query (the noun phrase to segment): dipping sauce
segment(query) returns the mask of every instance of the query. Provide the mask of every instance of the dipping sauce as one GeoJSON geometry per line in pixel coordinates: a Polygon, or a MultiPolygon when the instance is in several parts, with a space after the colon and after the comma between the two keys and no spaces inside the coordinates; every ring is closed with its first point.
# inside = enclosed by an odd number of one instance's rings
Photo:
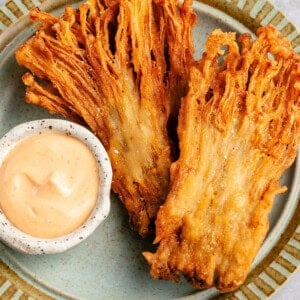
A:
{"type": "Polygon", "coordinates": [[[99,189],[99,174],[97,161],[88,147],[81,141],[73,137],[58,133],[44,133],[26,138],[17,144],[5,158],[0,169],[0,206],[3,212],[13,225],[22,231],[35,237],[44,238],[54,238],[70,233],[78,228],[87,220],[97,201],[99,189]]]}

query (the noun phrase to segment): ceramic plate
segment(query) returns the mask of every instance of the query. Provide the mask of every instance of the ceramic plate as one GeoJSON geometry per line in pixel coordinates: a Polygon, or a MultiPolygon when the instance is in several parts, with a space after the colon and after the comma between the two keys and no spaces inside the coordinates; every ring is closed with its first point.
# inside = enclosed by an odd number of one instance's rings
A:
{"type": "MultiPolygon", "coordinates": [[[[270,231],[254,262],[252,270],[243,286],[232,294],[219,295],[215,289],[200,292],[195,290],[183,281],[179,284],[155,280],[150,277],[149,268],[141,254],[143,250],[153,248],[150,241],[142,240],[129,229],[127,215],[118,199],[113,195],[111,212],[108,218],[91,237],[78,246],[63,254],[34,256],[19,254],[0,243],[0,299],[46,299],[50,298],[61,299],[168,299],[185,297],[189,299],[205,299],[213,297],[236,299],[260,299],[273,294],[296,270],[300,262],[300,207],[299,203],[300,171],[300,160],[298,155],[298,159],[282,178],[282,184],[288,185],[289,191],[276,198],[274,208],[270,216],[270,231]]],[[[43,2],[36,0],[14,0],[6,2],[0,11],[0,136],[16,125],[25,121],[48,117],[48,113],[40,108],[24,103],[24,86],[20,79],[25,70],[18,66],[14,58],[14,49],[34,32],[34,28],[26,16],[29,9],[37,5],[46,10],[59,14],[67,2],[78,7],[78,1],[55,0],[43,2]]],[[[194,31],[194,39],[198,58],[202,51],[204,41],[210,32],[217,27],[227,30],[242,32],[248,31],[253,32],[259,25],[274,24],[284,35],[289,37],[295,49],[300,51],[300,36],[293,25],[275,8],[265,0],[204,0],[200,2],[194,1],[194,7],[198,17],[197,27],[194,31]]]]}

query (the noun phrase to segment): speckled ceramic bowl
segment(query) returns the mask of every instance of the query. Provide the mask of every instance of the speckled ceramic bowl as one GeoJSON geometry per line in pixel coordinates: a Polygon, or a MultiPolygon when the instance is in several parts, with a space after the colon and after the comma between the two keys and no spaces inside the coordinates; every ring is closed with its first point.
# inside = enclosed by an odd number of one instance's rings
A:
{"type": "Polygon", "coordinates": [[[100,177],[99,191],[97,203],[89,217],[80,227],[71,233],[58,238],[44,239],[33,237],[21,231],[12,225],[0,208],[0,222],[2,225],[0,231],[0,239],[11,247],[21,252],[29,254],[51,254],[65,251],[75,246],[91,235],[98,226],[108,215],[110,208],[110,189],[112,178],[112,170],[108,156],[100,141],[87,129],[75,123],[59,119],[41,119],[43,120],[32,121],[23,123],[15,127],[6,134],[0,141],[0,164],[17,143],[27,137],[41,133],[52,132],[64,133],[72,136],[84,142],[93,153],[99,165],[99,179],[100,177]]]}

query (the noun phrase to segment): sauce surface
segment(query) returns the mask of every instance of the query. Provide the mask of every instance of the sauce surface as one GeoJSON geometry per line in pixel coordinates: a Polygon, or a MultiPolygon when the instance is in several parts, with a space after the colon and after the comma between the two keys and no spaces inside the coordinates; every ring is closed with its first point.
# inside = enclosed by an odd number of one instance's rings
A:
{"type": "Polygon", "coordinates": [[[3,212],[13,225],[22,231],[36,237],[43,238],[54,238],[70,233],[82,225],[90,215],[97,201],[99,189],[99,178],[98,165],[94,156],[87,146],[78,139],[59,133],[43,133],[25,139],[17,144],[6,156],[0,169],[0,206],[3,212]]]}

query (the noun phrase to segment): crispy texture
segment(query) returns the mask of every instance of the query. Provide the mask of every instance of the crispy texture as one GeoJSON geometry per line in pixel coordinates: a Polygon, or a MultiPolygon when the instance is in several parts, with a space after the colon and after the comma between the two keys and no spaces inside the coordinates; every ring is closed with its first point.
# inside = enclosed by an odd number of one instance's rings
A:
{"type": "Polygon", "coordinates": [[[300,75],[299,56],[295,54],[288,40],[281,37],[274,27],[266,27],[258,30],[258,38],[253,43],[248,33],[239,37],[240,45],[236,42],[234,33],[226,33],[216,30],[211,34],[206,44],[206,52],[196,66],[192,68],[189,93],[182,102],[179,121],[180,159],[171,165],[171,190],[165,203],[159,211],[156,223],[156,236],[155,243],[159,243],[156,253],[143,253],[151,267],[151,275],[156,278],[178,281],[181,273],[195,288],[206,288],[214,285],[222,292],[234,290],[245,280],[255,256],[268,231],[268,217],[276,194],[284,192],[287,188],[279,186],[279,178],[295,159],[300,137],[300,75]],[[221,49],[225,44],[229,51],[222,55],[221,49]]]}
{"type": "Polygon", "coordinates": [[[123,0],[119,1],[91,0],[77,10],[67,6],[61,19],[34,8],[30,14],[31,19],[41,23],[38,32],[16,51],[16,58],[19,64],[26,67],[33,73],[24,74],[23,81],[27,85],[26,101],[44,107],[52,113],[58,113],[75,121],[86,123],[101,140],[109,154],[113,169],[113,189],[119,196],[128,211],[132,227],[142,236],[148,235],[151,222],[155,219],[158,209],[165,199],[169,188],[170,148],[167,130],[167,124],[171,107],[176,106],[181,94],[176,97],[176,79],[187,86],[189,72],[180,70],[184,64],[190,65],[193,51],[191,35],[191,29],[195,21],[195,16],[191,8],[191,0],[186,1],[180,7],[175,0],[157,1],[123,0]],[[182,44],[182,52],[175,48],[176,41],[182,44]],[[35,75],[44,82],[36,81],[35,75]],[[177,37],[177,32],[183,33],[177,37]],[[176,57],[171,54],[176,51],[176,57]]]}

